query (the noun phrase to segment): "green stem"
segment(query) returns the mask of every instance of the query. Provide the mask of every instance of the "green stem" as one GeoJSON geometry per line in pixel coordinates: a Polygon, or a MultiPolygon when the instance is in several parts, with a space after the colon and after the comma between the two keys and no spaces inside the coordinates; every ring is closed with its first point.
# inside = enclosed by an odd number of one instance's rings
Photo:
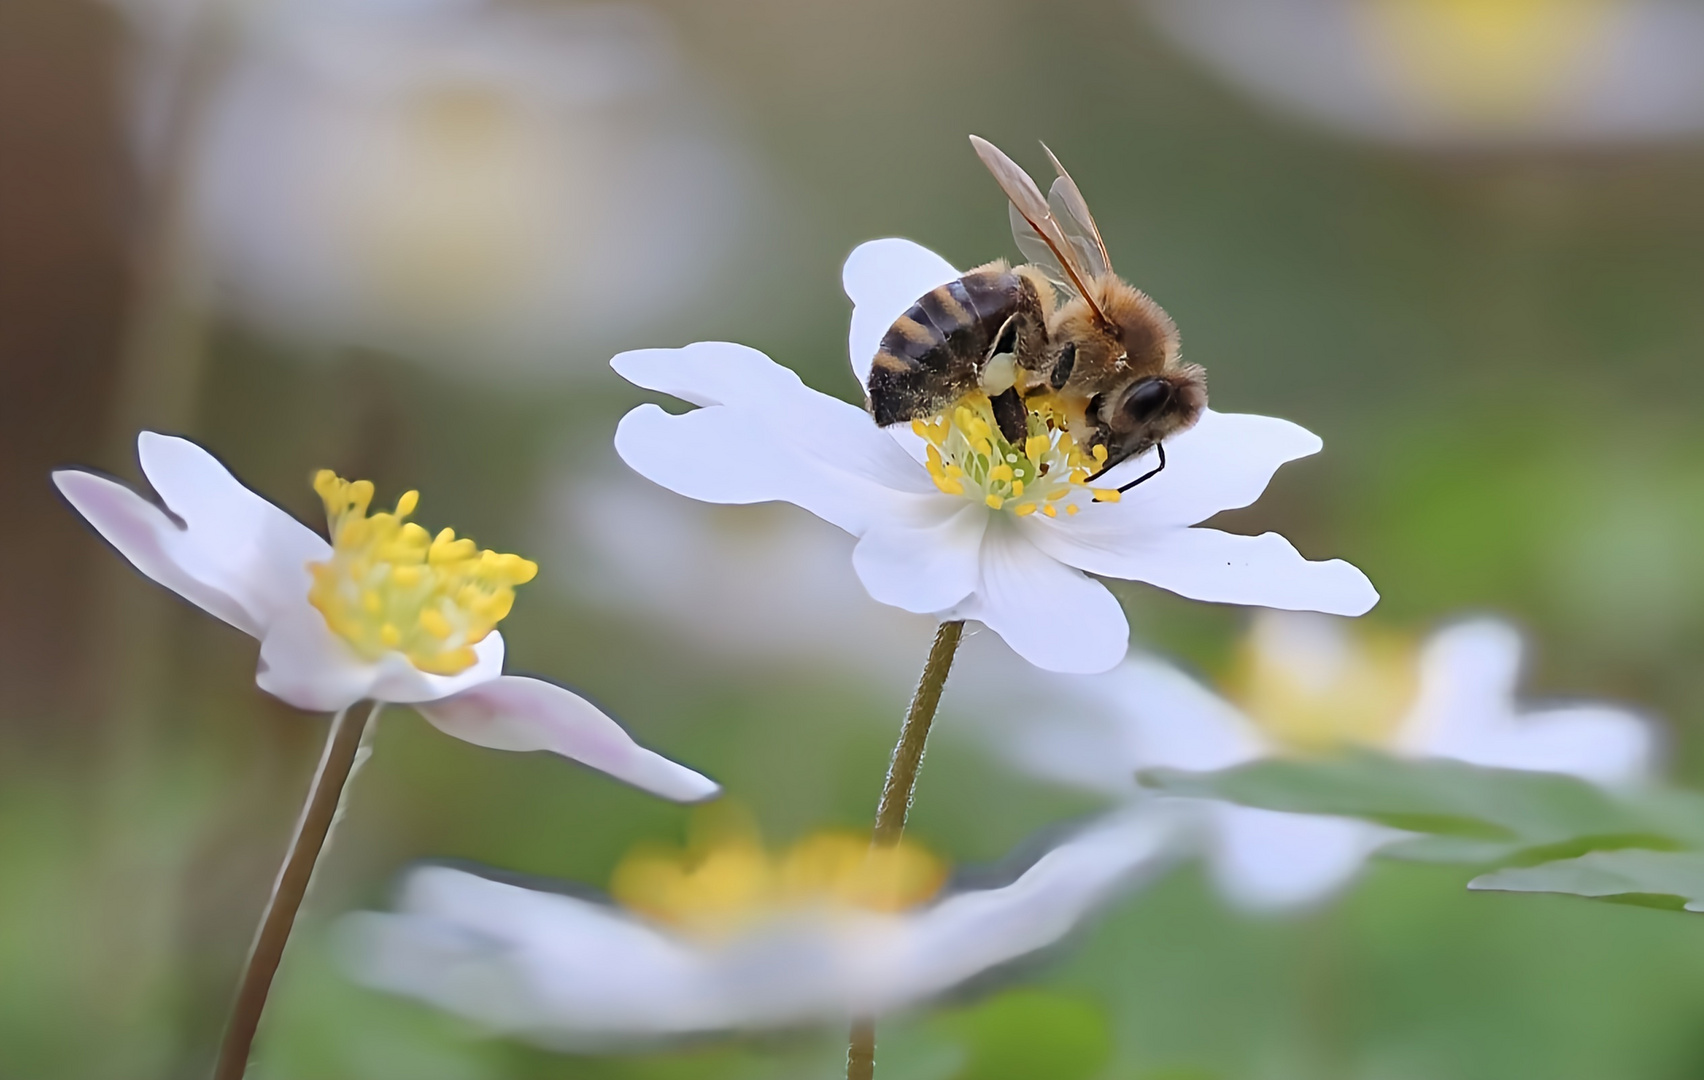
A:
{"type": "MultiPolygon", "coordinates": [[[[877,812],[873,832],[873,845],[880,847],[896,845],[902,837],[932,723],[963,632],[963,620],[940,624],[891,758],[877,812]]],[[[847,1060],[847,1080],[873,1080],[876,1031],[872,1020],[859,1020],[852,1025],[847,1060]]]]}
{"type": "Polygon", "coordinates": [[[307,893],[313,872],[339,811],[346,784],[358,761],[366,732],[383,707],[378,701],[364,717],[352,718],[348,707],[333,716],[327,742],[287,853],[261,921],[234,1004],[213,1080],[241,1080],[248,1066],[251,1049],[272,984],[299,909],[307,893]]]}

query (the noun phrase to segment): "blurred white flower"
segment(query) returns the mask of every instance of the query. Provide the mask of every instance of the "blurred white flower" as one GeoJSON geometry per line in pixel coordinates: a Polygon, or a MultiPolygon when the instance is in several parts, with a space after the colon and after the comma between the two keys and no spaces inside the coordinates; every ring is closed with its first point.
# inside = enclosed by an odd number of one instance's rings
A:
{"type": "MultiPolygon", "coordinates": [[[[1058,465],[1026,492],[1020,481],[995,494],[954,473],[937,442],[911,430],[878,428],[863,409],[806,387],[795,374],[754,350],[730,343],[700,342],[686,348],[624,352],[611,363],[629,381],[702,407],[678,416],[647,404],[624,416],[616,435],[616,450],[639,473],[680,494],[712,503],[793,502],[858,537],[852,561],[859,578],[874,599],[916,613],[982,621],[1037,667],[1063,672],[1100,672],[1117,664],[1127,650],[1128,626],[1118,602],[1090,573],[1143,581],[1200,600],[1361,614],[1378,598],[1363,573],[1341,560],[1309,562],[1278,534],[1250,537],[1191,527],[1221,511],[1254,502],[1280,464],[1318,451],[1319,439],[1293,423],[1265,417],[1207,411],[1195,427],[1170,441],[1170,466],[1122,500],[1111,489],[1151,467],[1146,458],[1125,463],[1110,473],[1104,489],[1091,489],[1043,435],[1014,448],[982,417],[943,418],[948,456],[960,435],[972,453],[997,441],[1008,462],[1058,465]]],[[[854,371],[863,382],[883,331],[918,297],[959,274],[939,256],[905,240],[883,240],[860,245],[845,265],[844,280],[855,306],[850,342],[854,371]]]]}
{"type": "Polygon", "coordinates": [[[634,743],[616,722],[571,691],[541,680],[502,675],[504,644],[494,626],[510,611],[514,586],[532,579],[538,567],[521,557],[482,550],[445,528],[435,537],[406,519],[418,501],[417,492],[404,494],[394,513],[367,514],[374,489],[368,481],[347,482],[324,470],[314,482],[327,507],[332,544],[244,486],[204,449],[184,439],[143,432],[137,441],[141,467],[165,508],[116,481],[82,470],[58,470],[53,479],[67,500],[114,548],[147,576],[261,643],[257,682],[262,689],[299,708],[335,712],[363,699],[411,705],[440,730],[477,745],[509,750],[549,750],[662,796],[685,801],[707,798],[719,790],[713,782],[634,743]]]}
{"type": "Polygon", "coordinates": [[[727,844],[701,852],[685,866],[652,854],[618,869],[613,891],[639,913],[584,899],[512,885],[442,866],[416,870],[406,881],[398,914],[362,914],[346,919],[351,970],[365,983],[432,1003],[501,1033],[560,1048],[616,1045],[702,1032],[774,1028],[873,1017],[915,1005],[999,965],[1056,943],[1104,900],[1169,866],[1174,826],[1167,813],[1117,814],[1060,843],[1008,886],[963,891],[919,907],[941,880],[938,864],[911,845],[872,853],[867,834],[809,838],[778,862],[753,845],[727,844]]]}
{"type": "MultiPolygon", "coordinates": [[[[1405,755],[1453,758],[1482,766],[1560,772],[1607,784],[1635,781],[1654,764],[1654,730],[1645,720],[1622,709],[1592,703],[1525,710],[1516,700],[1522,648],[1519,633],[1504,623],[1483,618],[1438,630],[1418,651],[1397,639],[1382,639],[1323,616],[1268,613],[1256,619],[1239,669],[1224,697],[1161,660],[1137,656],[1107,675],[1053,684],[1050,702],[1000,734],[1002,750],[1016,766],[1035,775],[1118,796],[1136,796],[1135,771],[1156,766],[1211,772],[1274,754],[1322,754],[1347,746],[1367,746],[1405,755]]],[[[1400,833],[1363,822],[1188,800],[1208,819],[1211,870],[1230,900],[1251,907],[1279,907],[1319,900],[1350,881],[1369,854],[1400,833]]]]}
{"type": "Polygon", "coordinates": [[[1325,125],[1368,138],[1429,145],[1468,146],[1617,143],[1694,136],[1704,129],[1704,9],[1686,0],[1137,0],[1172,40],[1258,99],[1325,125]]]}
{"type": "MultiPolygon", "coordinates": [[[[734,255],[746,207],[746,165],[720,136],[708,96],[684,70],[665,22],[644,7],[623,5],[530,5],[492,0],[216,0],[199,5],[163,0],[130,0],[125,5],[168,40],[195,18],[224,17],[236,27],[232,54],[213,84],[182,164],[197,232],[225,299],[272,329],[316,340],[390,347],[485,378],[507,370],[561,375],[564,340],[579,349],[641,317],[651,321],[689,306],[718,280],[705,263],[734,255]]],[[[144,116],[144,134],[165,124],[144,116]]]]}
{"type": "Polygon", "coordinates": [[[790,505],[730,508],[684,500],[618,466],[619,472],[588,474],[578,456],[550,494],[550,532],[554,583],[572,591],[576,600],[669,626],[689,645],[721,660],[798,663],[838,669],[908,690],[917,680],[917,657],[926,652],[935,630],[934,620],[876,603],[844,569],[852,551],[853,539],[827,523],[790,505]]]}

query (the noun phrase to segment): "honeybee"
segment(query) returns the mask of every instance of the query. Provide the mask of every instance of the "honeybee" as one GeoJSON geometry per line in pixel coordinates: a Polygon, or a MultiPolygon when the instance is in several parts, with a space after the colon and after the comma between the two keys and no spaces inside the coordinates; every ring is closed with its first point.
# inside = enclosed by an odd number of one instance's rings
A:
{"type": "Polygon", "coordinates": [[[1054,394],[1070,435],[1085,449],[1106,448],[1099,475],[1126,460],[1157,447],[1158,467],[1119,489],[1127,491],[1165,468],[1164,440],[1191,427],[1208,403],[1204,369],[1181,360],[1177,326],[1156,301],[1113,274],[1104,242],[1077,185],[1049,149],[1057,176],[1046,199],[1030,176],[991,143],[971,135],[973,147],[1009,199],[1013,235],[1028,263],[1012,268],[1002,260],[979,267],[920,298],[883,336],[870,373],[867,407],[882,427],[938,415],[970,392],[987,392],[1003,435],[1015,445],[1023,440],[1029,397],[1054,394]]]}

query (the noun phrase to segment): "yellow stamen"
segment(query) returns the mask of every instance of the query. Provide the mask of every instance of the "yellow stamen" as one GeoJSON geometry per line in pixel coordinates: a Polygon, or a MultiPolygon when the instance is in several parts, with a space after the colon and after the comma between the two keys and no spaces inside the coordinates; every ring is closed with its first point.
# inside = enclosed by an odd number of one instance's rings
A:
{"type": "Polygon", "coordinates": [[[388,652],[399,652],[422,671],[448,675],[464,671],[478,660],[472,647],[485,639],[513,607],[513,589],[537,576],[537,564],[518,556],[486,550],[446,528],[433,537],[417,524],[403,520],[418,507],[419,493],[411,490],[398,499],[395,511],[367,515],[375,489],[369,481],[346,481],[323,469],[314,477],[314,488],[325,504],[333,550],[330,559],[309,565],[312,581],[308,598],[333,630],[363,658],[376,661],[388,652]]]}
{"type": "Polygon", "coordinates": [[[1121,500],[1122,494],[1118,489],[1108,488],[1091,489],[1094,501],[1099,502],[1115,503],[1121,500]]]}
{"type": "Polygon", "coordinates": [[[985,498],[985,504],[990,508],[996,510],[1001,509],[1004,503],[1003,497],[995,494],[988,494],[985,498]]]}
{"type": "Polygon", "coordinates": [[[749,820],[723,809],[683,852],[650,846],[632,851],[615,869],[610,894],[624,906],[649,917],[701,935],[718,936],[793,910],[898,912],[929,900],[946,880],[945,865],[924,850],[903,840],[897,847],[872,850],[867,834],[835,831],[810,835],[782,853],[769,855],[749,820]]]}
{"type": "Polygon", "coordinates": [[[1022,517],[1035,513],[1038,508],[1038,504],[1031,502],[1027,502],[1014,508],[1014,512],[1017,516],[1022,517]]]}

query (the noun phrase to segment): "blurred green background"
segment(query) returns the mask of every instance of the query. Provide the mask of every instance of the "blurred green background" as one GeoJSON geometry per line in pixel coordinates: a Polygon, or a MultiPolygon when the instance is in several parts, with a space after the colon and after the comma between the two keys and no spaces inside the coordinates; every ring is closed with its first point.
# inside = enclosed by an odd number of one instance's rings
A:
{"type": "MultiPolygon", "coordinates": [[[[608,107],[564,173],[585,181],[550,252],[631,299],[562,304],[575,316],[510,339],[477,317],[427,310],[408,327],[411,280],[367,324],[331,303],[271,300],[262,240],[221,235],[235,218],[285,217],[295,178],[220,188],[256,199],[198,217],[200,147],[219,129],[291,139],[243,96],[242,70],[273,47],[255,6],[15,0],[0,11],[0,438],[6,521],[0,600],[0,1077],[148,1079],[201,1074],[325,729],[253,687],[254,645],[124,568],[51,494],[49,467],[81,462],[133,480],[136,428],[179,430],[211,448],[249,484],[317,526],[314,468],[375,479],[382,499],[419,487],[422,520],[537,559],[543,569],[505,625],[511,666],[580,687],[653,747],[716,776],[779,843],[820,827],[865,825],[929,626],[857,603],[840,539],[792,508],[686,512],[624,472],[607,447],[617,418],[642,397],[606,369],[614,350],[722,337],[759,347],[821,389],[852,399],[839,263],[862,239],[907,235],[965,266],[1013,254],[1002,200],[964,141],[975,131],[1037,168],[1041,137],[1069,164],[1099,218],[1118,268],[1172,311],[1220,409],[1285,415],[1324,436],[1326,452],[1286,468],[1257,507],[1225,516],[1229,528],[1281,528],[1310,557],[1344,556],[1366,569],[1385,597],[1370,619],[1415,632],[1463,609],[1506,612],[1533,634],[1532,694],[1623,699],[1666,719],[1673,776],[1699,779],[1704,698],[1704,367],[1704,144],[1683,138],[1415,145],[1338,136],[1234,90],[1159,33],[1132,3],[655,0],[635,25],[652,84],[608,107]],[[817,573],[746,572],[702,556],[707,529],[735,548],[773,528],[827,551],[817,573]],[[621,228],[574,244],[573,220],[612,215],[621,228]],[[597,182],[651,162],[668,183],[597,182]]],[[[1257,920],[1228,911],[1192,868],[1119,905],[1054,956],[885,1031],[881,1076],[1133,1080],[1672,1080],[1704,1074],[1704,936],[1684,915],[1543,898],[1468,895],[1460,870],[1383,865],[1322,911],[1257,920]]],[[[632,843],[681,836],[689,814],[557,759],[493,753],[446,739],[401,708],[388,713],[282,972],[255,1071],[269,1080],[830,1077],[842,1052],[838,1032],[700,1043],[609,1059],[555,1057],[482,1039],[455,1022],[344,983],[324,932],[338,912],[385,904],[396,873],[416,858],[447,857],[600,885],[632,843]]],[[[988,862],[1093,802],[1012,777],[965,733],[967,716],[932,748],[912,835],[958,864],[988,862]]],[[[1139,642],[1213,672],[1226,660],[1243,615],[1120,584],[1139,642]]],[[[379,71],[395,59],[371,42],[409,39],[407,7],[395,5],[343,63],[379,71]]],[[[468,199],[513,191],[472,171],[468,199]]],[[[337,27],[339,3],[300,16],[337,27]]]]}

